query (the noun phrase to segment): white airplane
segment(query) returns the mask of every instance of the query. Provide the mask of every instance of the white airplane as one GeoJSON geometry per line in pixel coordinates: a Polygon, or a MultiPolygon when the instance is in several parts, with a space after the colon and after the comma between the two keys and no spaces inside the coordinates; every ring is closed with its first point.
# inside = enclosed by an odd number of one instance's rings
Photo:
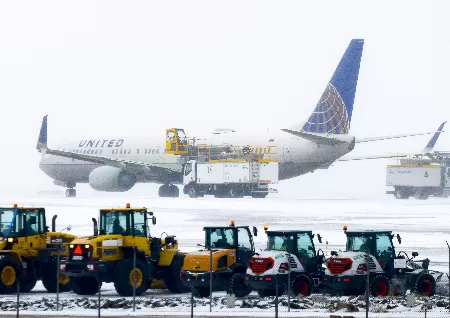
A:
{"type": "MultiPolygon", "coordinates": [[[[39,166],[42,171],[54,180],[54,184],[66,187],[66,197],[76,197],[76,183],[88,183],[94,189],[100,191],[119,192],[128,191],[137,183],[160,183],[159,197],[179,197],[179,190],[176,184],[182,184],[183,165],[188,142],[183,129],[174,128],[166,130],[166,139],[150,140],[142,136],[135,139],[111,138],[98,138],[65,142],[56,149],[49,148],[47,144],[47,116],[44,116],[37,146],[42,156],[39,166]],[[175,137],[173,141],[169,139],[175,137]]],[[[349,133],[364,41],[360,39],[353,39],[350,43],[334,73],[309,119],[305,122],[271,132],[266,129],[251,136],[231,130],[216,130],[201,143],[221,143],[225,142],[234,146],[245,146],[250,144],[252,148],[275,146],[279,155],[279,180],[293,178],[318,169],[325,169],[355,148],[355,143],[429,134],[433,132],[361,139],[357,139],[349,133]]]]}

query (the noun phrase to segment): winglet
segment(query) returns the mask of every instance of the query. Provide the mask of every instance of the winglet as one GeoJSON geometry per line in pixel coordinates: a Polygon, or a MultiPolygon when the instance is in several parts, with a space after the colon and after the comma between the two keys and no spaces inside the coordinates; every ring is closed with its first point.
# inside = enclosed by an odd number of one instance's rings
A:
{"type": "Polygon", "coordinates": [[[433,149],[439,137],[441,132],[443,132],[443,128],[447,121],[446,121],[442,123],[429,141],[425,148],[422,151],[423,155],[424,154],[430,153],[433,149]]]}
{"type": "Polygon", "coordinates": [[[36,149],[44,155],[47,148],[47,116],[49,115],[45,115],[43,118],[41,127],[37,143],[36,149]]]}

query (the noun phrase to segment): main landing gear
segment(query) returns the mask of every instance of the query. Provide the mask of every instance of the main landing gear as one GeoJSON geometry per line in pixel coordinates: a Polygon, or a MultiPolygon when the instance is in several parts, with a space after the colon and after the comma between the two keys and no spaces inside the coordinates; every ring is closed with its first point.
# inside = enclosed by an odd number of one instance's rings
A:
{"type": "Polygon", "coordinates": [[[163,184],[159,189],[158,193],[159,197],[179,197],[179,190],[177,186],[176,185],[168,184],[163,184]]]}
{"type": "Polygon", "coordinates": [[[66,197],[76,197],[76,189],[72,188],[68,188],[65,193],[66,197]]]}

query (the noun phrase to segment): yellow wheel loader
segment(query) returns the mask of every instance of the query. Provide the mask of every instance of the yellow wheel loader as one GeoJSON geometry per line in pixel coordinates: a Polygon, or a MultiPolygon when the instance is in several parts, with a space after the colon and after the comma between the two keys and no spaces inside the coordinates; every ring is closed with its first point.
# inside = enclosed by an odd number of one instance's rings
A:
{"type": "Polygon", "coordinates": [[[135,295],[139,296],[154,285],[155,281],[164,281],[166,287],[173,293],[178,293],[190,291],[181,282],[180,273],[185,255],[178,250],[178,242],[174,236],[159,237],[151,237],[148,224],[149,220],[156,225],[156,219],[151,211],[144,208],[131,208],[128,203],[125,208],[110,208],[100,209],[99,216],[99,229],[97,220],[93,217],[94,227],[94,236],[79,238],[71,242],[69,256],[61,262],[61,271],[72,278],[72,288],[75,293],[81,295],[95,295],[103,282],[113,283],[117,292],[120,296],[131,296],[135,287],[135,295]]]}
{"type": "Polygon", "coordinates": [[[57,280],[57,262],[58,248],[60,257],[68,256],[68,245],[76,236],[55,231],[55,224],[56,214],[52,220],[52,233],[46,225],[45,208],[27,207],[18,207],[15,203],[14,207],[0,207],[0,294],[9,294],[16,293],[18,281],[21,292],[30,292],[34,287],[37,281],[41,280],[47,291],[53,293],[57,291],[57,285],[59,279],[59,292],[65,292],[70,291],[70,278],[62,273],[57,280]]]}
{"type": "MultiPolygon", "coordinates": [[[[204,227],[205,235],[205,249],[189,253],[186,255],[181,273],[181,278],[184,285],[194,289],[194,293],[199,297],[209,297],[211,292],[210,283],[211,279],[212,290],[219,291],[226,291],[230,294],[235,294],[236,297],[245,297],[253,290],[245,279],[245,275],[248,264],[255,251],[252,234],[248,226],[236,226],[233,220],[229,226],[221,227],[220,226],[204,227]]],[[[253,226],[253,235],[257,236],[257,229],[253,226]]]]}

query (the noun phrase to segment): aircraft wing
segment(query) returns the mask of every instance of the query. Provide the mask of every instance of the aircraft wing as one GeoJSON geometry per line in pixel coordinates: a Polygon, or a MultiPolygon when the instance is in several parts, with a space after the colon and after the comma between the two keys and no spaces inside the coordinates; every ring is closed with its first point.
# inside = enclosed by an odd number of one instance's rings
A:
{"type": "Polygon", "coordinates": [[[168,166],[160,166],[156,164],[151,164],[135,161],[94,155],[75,153],[69,151],[50,149],[47,145],[47,115],[44,116],[40,132],[36,148],[43,155],[48,154],[68,158],[110,166],[118,168],[124,168],[132,170],[140,170],[144,169],[150,172],[160,174],[175,172],[175,170],[171,170],[168,166]]]}
{"type": "MultiPolygon", "coordinates": [[[[432,137],[424,148],[420,153],[390,153],[374,155],[365,156],[357,157],[349,157],[345,158],[345,157],[339,159],[336,161],[343,161],[364,160],[390,158],[408,157],[406,156],[419,157],[426,156],[432,159],[436,159],[432,151],[440,135],[443,131],[444,126],[446,123],[446,121],[439,126],[438,130],[434,133],[432,137]]],[[[404,137],[412,135],[401,135],[404,137]]],[[[421,134],[427,134],[426,132],[421,134]]],[[[394,137],[397,138],[402,138],[400,137],[394,137]]],[[[416,135],[418,134],[413,134],[416,135]]],[[[390,139],[392,138],[387,138],[390,139]]]]}

